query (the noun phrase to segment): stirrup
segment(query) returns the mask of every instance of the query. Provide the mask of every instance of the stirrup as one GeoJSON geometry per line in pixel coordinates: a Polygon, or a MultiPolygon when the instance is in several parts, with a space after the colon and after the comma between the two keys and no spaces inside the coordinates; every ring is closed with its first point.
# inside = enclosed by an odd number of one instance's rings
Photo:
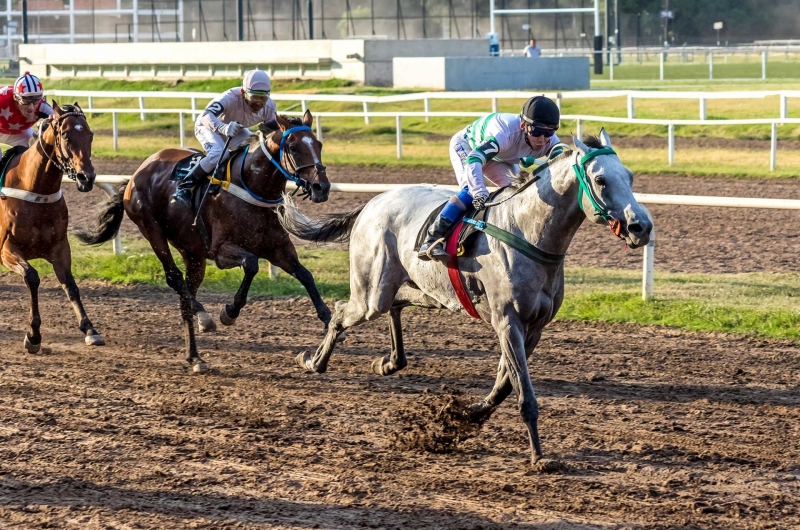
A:
{"type": "Polygon", "coordinates": [[[430,260],[440,261],[430,253],[435,249],[441,244],[443,248],[442,247],[442,252],[449,257],[449,255],[444,248],[444,245],[446,241],[446,237],[441,237],[430,244],[430,246],[426,249],[425,254],[430,260]]]}

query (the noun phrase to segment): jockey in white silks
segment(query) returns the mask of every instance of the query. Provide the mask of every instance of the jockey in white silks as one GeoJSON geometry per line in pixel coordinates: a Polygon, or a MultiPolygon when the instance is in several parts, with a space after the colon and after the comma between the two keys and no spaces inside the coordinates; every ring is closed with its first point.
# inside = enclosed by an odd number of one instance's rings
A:
{"type": "Polygon", "coordinates": [[[519,170],[519,164],[531,166],[534,160],[547,155],[560,141],[555,132],[559,128],[560,112],[556,104],[545,96],[536,96],[526,101],[519,115],[508,113],[493,113],[479,119],[453,136],[450,143],[450,157],[458,183],[462,190],[451,198],[429,229],[427,237],[418,254],[419,259],[445,261],[450,258],[443,248],[444,239],[461,219],[466,210],[472,205],[478,210],[483,210],[489,197],[486,180],[499,187],[509,186],[519,170]]]}
{"type": "Polygon", "coordinates": [[[236,150],[251,134],[248,128],[262,122],[275,127],[276,109],[274,101],[270,99],[271,82],[269,76],[265,71],[257,69],[245,73],[242,86],[229,89],[209,103],[204,111],[198,117],[195,123],[195,135],[206,152],[206,156],[181,180],[170,202],[180,202],[188,206],[191,201],[191,190],[211,173],[223,156],[227,159],[227,153],[223,153],[226,137],[230,138],[229,150],[236,150]]]}

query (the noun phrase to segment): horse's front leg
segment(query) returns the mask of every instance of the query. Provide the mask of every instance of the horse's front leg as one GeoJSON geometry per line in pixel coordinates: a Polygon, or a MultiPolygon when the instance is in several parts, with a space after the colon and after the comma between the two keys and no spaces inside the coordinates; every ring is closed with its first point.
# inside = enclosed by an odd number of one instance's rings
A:
{"type": "Polygon", "coordinates": [[[228,269],[241,266],[244,272],[244,276],[238,290],[234,297],[233,304],[227,304],[221,309],[220,316],[220,321],[225,325],[229,326],[234,324],[239,315],[242,308],[246,305],[248,292],[253,279],[258,272],[258,257],[231,243],[226,243],[222,244],[217,254],[216,261],[217,266],[221,269],[228,269]]]}
{"type": "Polygon", "coordinates": [[[267,258],[272,264],[280,268],[298,280],[305,288],[315,308],[318,318],[324,323],[326,332],[331,319],[331,312],[322,298],[316,286],[313,276],[300,262],[295,249],[291,242],[287,237],[285,244],[276,244],[274,251],[269,254],[267,258]]]}
{"type": "MultiPolygon", "coordinates": [[[[472,405],[471,410],[471,417],[473,421],[481,423],[487,420],[512,392],[513,388],[507,367],[502,356],[499,362],[496,380],[493,388],[489,394],[479,402],[472,405]]],[[[526,357],[530,358],[541,337],[542,331],[539,330],[532,333],[529,332],[525,345],[526,357]]]]}
{"type": "Polygon", "coordinates": [[[78,287],[71,272],[71,251],[67,239],[65,238],[55,246],[49,260],[52,265],[56,276],[73,307],[75,313],[79,323],[79,329],[85,334],[85,344],[92,346],[100,346],[105,345],[104,339],[94,328],[92,323],[88,317],[82,303],[78,287]]]}
{"type": "Polygon", "coordinates": [[[528,430],[529,438],[532,454],[531,460],[534,464],[542,458],[541,444],[538,431],[538,418],[539,414],[538,405],[529,373],[526,352],[526,329],[512,305],[510,304],[503,308],[502,313],[498,312],[492,316],[492,324],[498,335],[503,359],[512,387],[516,391],[519,411],[528,430]]]}
{"type": "Polygon", "coordinates": [[[37,353],[41,347],[41,336],[40,332],[41,320],[38,303],[38,291],[40,280],[38,273],[8,242],[3,248],[1,256],[3,264],[10,270],[23,276],[25,283],[29,290],[30,296],[30,331],[25,335],[24,342],[24,346],[29,353],[37,353]]]}

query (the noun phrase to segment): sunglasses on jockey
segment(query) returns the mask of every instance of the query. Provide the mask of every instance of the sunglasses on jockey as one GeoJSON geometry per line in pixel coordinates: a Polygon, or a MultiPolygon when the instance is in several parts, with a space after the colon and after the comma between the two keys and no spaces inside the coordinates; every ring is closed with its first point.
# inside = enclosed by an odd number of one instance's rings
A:
{"type": "Polygon", "coordinates": [[[266,103],[270,96],[270,91],[254,90],[245,90],[245,94],[248,101],[266,103]]]}
{"type": "Polygon", "coordinates": [[[34,96],[16,95],[15,93],[15,98],[18,103],[25,105],[36,104],[40,102],[43,98],[40,96],[34,96]]]}

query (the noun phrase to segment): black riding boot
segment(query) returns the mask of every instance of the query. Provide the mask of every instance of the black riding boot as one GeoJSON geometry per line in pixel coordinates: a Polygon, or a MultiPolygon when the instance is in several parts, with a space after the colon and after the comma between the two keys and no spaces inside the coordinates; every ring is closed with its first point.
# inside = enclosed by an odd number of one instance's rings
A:
{"type": "Polygon", "coordinates": [[[171,197],[171,203],[179,202],[188,207],[191,206],[192,193],[192,189],[210,174],[204,170],[200,164],[197,164],[179,183],[176,190],[171,197]]]}
{"type": "Polygon", "coordinates": [[[447,261],[449,256],[444,248],[444,241],[456,223],[444,217],[440,214],[431,226],[429,227],[426,240],[419,249],[418,256],[419,260],[428,261],[433,258],[438,261],[447,261]]]}

